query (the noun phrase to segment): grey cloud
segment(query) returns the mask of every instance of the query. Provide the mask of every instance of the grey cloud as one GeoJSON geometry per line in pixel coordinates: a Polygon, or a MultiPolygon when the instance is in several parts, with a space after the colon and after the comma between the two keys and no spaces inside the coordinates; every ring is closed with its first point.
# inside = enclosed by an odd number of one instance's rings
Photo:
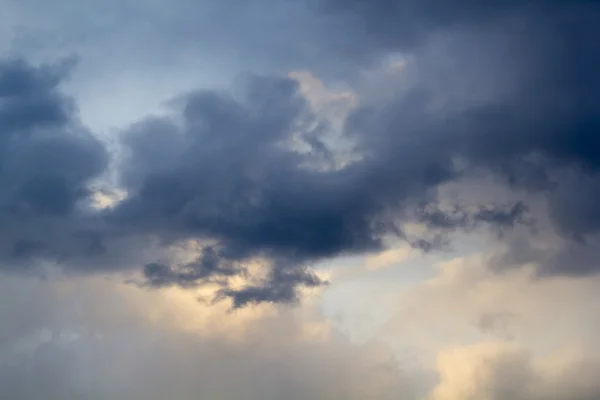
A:
{"type": "MultiPolygon", "coordinates": [[[[376,40],[388,51],[403,51],[413,56],[414,79],[408,89],[386,104],[366,102],[347,119],[345,129],[362,158],[339,169],[312,169],[304,167],[330,153],[317,136],[329,128],[318,121],[292,78],[250,75],[237,81],[231,91],[199,90],[184,94],[173,103],[177,110],[171,115],[140,120],[124,133],[125,158],[117,161],[120,183],[129,196],[113,208],[99,212],[86,207],[91,183],[107,170],[108,152],[78,121],[75,104],[59,90],[67,69],[62,66],[34,67],[20,61],[1,64],[3,145],[0,161],[2,208],[4,253],[23,264],[32,258],[46,258],[100,270],[138,258],[151,285],[190,284],[235,272],[227,267],[259,256],[273,261],[273,282],[236,292],[225,286],[221,293],[240,305],[260,299],[294,301],[296,294],[292,283],[309,286],[319,283],[302,274],[307,265],[332,257],[381,250],[385,236],[396,235],[427,251],[447,244],[445,233],[490,224],[502,230],[527,222],[523,202],[508,210],[484,205],[474,211],[457,210],[446,215],[435,210],[437,186],[469,177],[471,172],[480,168],[503,178],[510,187],[548,195],[556,228],[580,239],[595,236],[600,229],[591,206],[581,201],[583,193],[573,189],[563,196],[565,181],[555,179],[557,170],[568,169],[597,183],[600,153],[597,95],[600,85],[595,72],[600,62],[596,34],[600,12],[595,2],[550,2],[543,6],[536,3],[496,2],[484,6],[465,1],[452,6],[430,3],[380,1],[367,4],[352,2],[342,6],[385,31],[357,32],[367,42],[376,40]],[[208,239],[218,242],[219,258],[215,268],[202,264],[171,267],[136,255],[143,250],[131,244],[155,239],[165,246],[189,239],[208,239]],[[435,209],[420,216],[433,232],[432,237],[407,238],[402,228],[408,208],[424,203],[435,209]],[[414,42],[411,37],[421,36],[421,29],[432,34],[439,29],[448,30],[450,57],[459,67],[437,66],[429,37],[414,42]],[[487,87],[484,97],[456,96],[463,82],[487,87]],[[305,155],[290,149],[291,134],[302,132],[311,151],[305,155]],[[398,33],[377,20],[390,17],[399,19],[398,33]],[[297,279],[280,280],[279,268],[297,279]],[[418,29],[400,24],[414,19],[418,29]],[[503,78],[499,84],[489,83],[496,76],[503,78]]],[[[337,47],[329,38],[323,43],[324,49],[337,47]]],[[[570,273],[572,266],[555,272],[570,273]]]]}
{"type": "MultiPolygon", "coordinates": [[[[410,85],[413,95],[404,95],[378,112],[359,112],[353,123],[360,132],[375,132],[380,144],[371,151],[382,155],[381,147],[395,153],[413,140],[428,150],[412,151],[413,159],[426,157],[441,166],[455,158],[467,164],[460,171],[464,177],[476,169],[483,168],[504,179],[509,188],[543,195],[550,200],[550,213],[555,228],[565,236],[564,248],[574,255],[588,253],[570,240],[594,242],[600,229],[592,203],[599,176],[600,145],[598,131],[600,110],[596,98],[600,85],[596,71],[600,65],[598,42],[590,38],[597,36],[600,13],[597,2],[493,3],[462,9],[463,2],[447,7],[448,14],[436,17],[444,8],[420,8],[421,3],[396,1],[365,3],[362,18],[372,19],[373,26],[384,26],[388,16],[395,18],[394,10],[420,14],[419,27],[427,28],[427,20],[435,29],[425,29],[418,45],[404,46],[401,32],[380,32],[374,27],[372,35],[386,34],[400,42],[388,46],[415,56],[410,70],[418,79],[410,85]],[[439,59],[429,53],[431,47],[437,55],[440,49],[434,46],[441,40],[432,33],[441,28],[448,37],[441,41],[448,49],[439,59]],[[459,95],[462,85],[476,93],[459,95]],[[478,94],[476,83],[488,91],[478,94]],[[496,60],[495,64],[486,64],[483,60],[496,60]],[[408,117],[401,111],[412,108],[408,117]]],[[[581,263],[586,257],[572,257],[560,267],[547,265],[546,270],[556,274],[578,274],[597,272],[597,265],[584,267],[581,263]]],[[[466,225],[468,220],[459,214],[452,217],[437,215],[437,225],[466,225]]],[[[481,214],[490,218],[497,212],[481,214]]],[[[374,146],[372,140],[363,147],[374,146]]],[[[548,260],[538,259],[544,265],[548,260]]]]}
{"type": "MultiPolygon", "coordinates": [[[[298,3],[287,3],[270,15],[270,26],[256,13],[234,29],[242,13],[232,3],[208,16],[232,31],[212,42],[214,47],[240,40],[241,58],[256,51],[248,66],[272,61],[282,68],[307,64],[336,77],[338,62],[341,70],[365,71],[365,62],[398,51],[408,57],[409,89],[384,104],[366,101],[346,121],[345,132],[362,158],[338,170],[305,168],[331,152],[318,137],[323,129],[292,79],[274,76],[242,78],[230,91],[195,90],[179,97],[174,114],[140,120],[124,132],[125,158],[116,160],[120,182],[129,197],[103,212],[89,206],[93,183],[108,170],[109,152],[78,119],[76,103],[61,91],[71,65],[63,64],[34,66],[24,61],[0,61],[0,254],[3,271],[28,270],[39,261],[59,261],[72,273],[101,273],[144,266],[145,287],[220,285],[215,301],[228,300],[237,308],[259,303],[296,303],[302,288],[326,285],[308,266],[328,258],[382,250],[387,235],[398,236],[415,248],[430,251],[448,246],[452,232],[490,225],[501,233],[518,225],[530,225],[528,199],[508,207],[498,204],[445,210],[435,192],[440,185],[467,179],[478,170],[501,178],[510,190],[547,198],[552,225],[560,235],[551,251],[530,246],[531,230],[508,236],[508,252],[495,266],[538,263],[540,276],[561,275],[583,276],[597,272],[600,225],[596,203],[600,178],[599,41],[600,9],[596,1],[502,2],[421,2],[407,1],[333,2],[339,9],[313,25],[303,4],[299,15],[290,12],[298,3]],[[169,246],[191,239],[216,241],[190,263],[159,262],[169,246]],[[249,276],[247,287],[231,287],[228,279],[247,273],[244,264],[256,257],[271,261],[264,280],[249,276]],[[290,135],[300,130],[312,151],[302,155],[289,148],[290,135]],[[424,237],[409,237],[402,227],[406,221],[422,222],[430,229],[424,237]],[[347,60],[319,59],[329,52],[347,60]],[[447,45],[447,53],[436,53],[447,45]]],[[[319,398],[327,396],[397,398],[399,392],[361,390],[361,385],[331,389],[313,371],[324,363],[339,381],[361,383],[367,371],[330,364],[329,345],[317,348],[311,361],[294,359],[302,373],[281,369],[291,361],[287,352],[276,366],[263,354],[271,345],[239,352],[204,346],[186,335],[148,334],[148,326],[136,327],[128,313],[124,329],[100,340],[84,331],[68,346],[49,343],[36,347],[31,357],[0,358],[0,387],[13,399],[40,398],[39,389],[49,398],[85,398],[92,390],[98,398],[167,396],[174,387],[191,399],[201,390],[237,398],[251,394],[256,398],[319,398]],[[168,367],[174,361],[185,367],[175,375],[168,367]],[[205,363],[225,353],[224,364],[205,363]],[[261,385],[266,376],[279,385],[261,385]]],[[[599,389],[592,382],[598,365],[582,363],[532,394],[532,366],[523,352],[491,353],[483,371],[488,381],[464,384],[491,398],[597,399],[599,389]]],[[[1,320],[15,323],[0,324],[0,351],[31,332],[45,327],[57,333],[67,325],[98,324],[86,319],[94,309],[69,300],[57,305],[37,295],[40,286],[29,291],[11,290],[6,284],[2,292],[21,302],[15,315],[0,307],[1,320]]],[[[144,16],[166,41],[155,45],[164,50],[185,36],[188,48],[212,31],[196,19],[195,4],[185,3],[191,8],[166,10],[161,7],[144,16]]],[[[481,329],[494,333],[502,328],[502,316],[489,314],[478,321],[481,329]]],[[[101,292],[102,305],[115,300],[101,292]]],[[[116,313],[122,305],[119,301],[109,312],[116,313]]]]}
{"type": "MultiPolygon", "coordinates": [[[[362,248],[376,247],[377,239],[369,236],[369,221],[363,219],[361,199],[353,197],[353,193],[343,196],[344,191],[356,190],[352,185],[354,171],[319,172],[301,168],[304,157],[283,147],[294,129],[302,129],[311,122],[307,105],[297,92],[296,82],[289,79],[258,78],[249,81],[242,102],[235,101],[226,94],[202,92],[191,95],[183,109],[183,128],[158,131],[154,122],[144,130],[133,129],[130,148],[132,156],[123,169],[124,177],[139,176],[139,181],[130,181],[131,197],[116,208],[111,218],[143,229],[168,232],[174,235],[193,235],[213,237],[221,240],[226,254],[233,258],[243,258],[271,251],[291,258],[308,259],[331,255],[351,247],[362,248]],[[151,144],[156,140],[160,143],[169,134],[177,145],[164,146],[151,144]],[[349,213],[350,208],[357,212],[355,216],[349,213]],[[148,164],[161,165],[145,169],[148,164]]],[[[163,122],[160,126],[174,127],[174,123],[163,122]]]]}
{"type": "Polygon", "coordinates": [[[490,228],[500,238],[518,226],[533,227],[536,221],[527,213],[528,209],[524,203],[519,201],[511,206],[495,205],[479,206],[474,209],[470,209],[456,204],[450,210],[440,208],[439,204],[432,202],[419,205],[413,213],[411,220],[424,224],[427,228],[427,233],[416,237],[412,237],[404,232],[400,232],[399,236],[413,248],[426,252],[450,250],[452,243],[451,237],[456,231],[467,232],[472,232],[484,226],[490,228]]]}
{"type": "Polygon", "coordinates": [[[478,318],[477,325],[478,329],[484,334],[497,338],[505,340],[509,340],[514,339],[514,335],[512,332],[512,325],[517,316],[510,313],[484,313],[478,318]]]}
{"type": "MultiPolygon", "coordinates": [[[[594,0],[581,0],[577,1],[561,0],[554,0],[543,2],[532,0],[521,1],[515,0],[494,0],[483,3],[475,0],[461,0],[450,3],[442,0],[376,0],[372,1],[352,0],[313,0],[313,4],[317,5],[323,12],[351,16],[362,22],[353,26],[367,37],[370,44],[381,50],[403,50],[412,51],[421,46],[432,35],[454,30],[480,29],[486,25],[512,18],[533,17],[543,18],[552,13],[586,12],[593,9],[598,3],[594,0]]],[[[367,48],[359,48],[363,51],[367,48]]]]}
{"type": "Polygon", "coordinates": [[[213,0],[175,0],[169,4],[157,2],[143,2],[132,0],[99,2],[95,0],[62,0],[61,7],[50,7],[40,0],[25,0],[10,7],[15,9],[15,23],[21,25],[12,42],[12,49],[19,54],[27,54],[51,51],[61,54],[69,51],[84,55],[82,62],[91,74],[104,74],[108,68],[116,74],[123,74],[120,64],[123,60],[139,68],[163,70],[193,60],[211,59],[211,63],[199,62],[197,68],[206,68],[220,80],[231,78],[241,72],[281,73],[294,69],[316,68],[332,76],[351,71],[355,66],[348,60],[356,61],[355,43],[360,43],[359,36],[348,30],[345,19],[314,11],[314,7],[304,0],[296,1],[261,0],[251,4],[238,0],[217,1],[213,0]],[[344,28],[344,35],[337,34],[344,28]],[[350,39],[356,36],[354,44],[350,39]]]}
{"type": "Polygon", "coordinates": [[[158,288],[171,286],[175,285],[183,287],[190,287],[213,280],[218,284],[220,279],[243,274],[245,269],[233,265],[224,263],[218,251],[209,246],[202,249],[202,254],[194,262],[175,267],[157,263],[147,264],[144,269],[144,275],[147,280],[146,285],[158,288]]]}
{"type": "Polygon", "coordinates": [[[525,224],[529,222],[526,218],[527,206],[522,202],[518,202],[509,207],[503,207],[499,205],[489,206],[482,206],[475,210],[464,209],[464,207],[456,206],[447,211],[434,204],[425,204],[417,209],[417,220],[425,224],[432,229],[448,230],[452,230],[460,228],[465,229],[473,229],[483,223],[487,223],[495,227],[502,228],[511,228],[518,224],[525,224]]]}
{"type": "Polygon", "coordinates": [[[71,234],[76,235],[78,225],[84,214],[80,207],[90,196],[89,184],[103,173],[108,163],[108,155],[104,147],[77,119],[76,109],[71,99],[61,93],[59,84],[66,76],[72,63],[68,62],[51,65],[33,66],[22,60],[8,60],[0,62],[0,215],[1,224],[0,233],[4,246],[13,247],[13,256],[22,257],[40,252],[59,257],[63,249],[57,248],[57,235],[64,236],[70,229],[75,228],[71,234]]]}
{"type": "Polygon", "coordinates": [[[240,289],[222,288],[217,295],[214,301],[219,301],[229,298],[232,300],[233,308],[240,308],[250,304],[271,303],[276,303],[293,304],[299,302],[298,287],[319,287],[328,283],[306,268],[294,268],[284,265],[273,268],[269,275],[268,279],[257,285],[250,285],[240,289]]]}
{"type": "MultiPolygon", "coordinates": [[[[212,91],[195,92],[181,99],[181,114],[169,119],[149,119],[133,126],[125,138],[130,156],[121,167],[123,182],[131,196],[109,213],[108,218],[128,229],[142,233],[150,233],[175,240],[190,237],[219,240],[220,256],[224,261],[244,261],[254,257],[265,257],[280,264],[273,271],[273,282],[239,291],[222,290],[220,294],[233,298],[235,306],[257,301],[292,301],[296,299],[294,285],[314,286],[321,282],[298,274],[307,264],[335,256],[380,250],[385,235],[397,235],[403,238],[401,208],[429,197],[429,192],[438,184],[458,178],[450,161],[453,154],[444,148],[443,128],[438,121],[421,121],[422,103],[409,99],[397,118],[405,117],[403,123],[409,131],[423,133],[422,137],[389,138],[386,131],[363,133],[359,114],[352,129],[363,144],[364,158],[338,170],[316,170],[302,167],[313,155],[303,155],[285,146],[293,132],[313,129],[315,119],[293,80],[286,78],[249,77],[234,89],[235,97],[227,93],[212,91]],[[281,276],[278,267],[291,270],[281,276]]],[[[506,227],[520,218],[523,208],[516,205],[513,210],[503,211],[482,208],[471,217],[477,225],[483,222],[506,227]]],[[[194,273],[179,275],[166,266],[153,264],[146,271],[150,279],[188,284],[194,273]]],[[[418,237],[412,244],[428,251],[438,245],[418,237]]],[[[451,229],[468,228],[457,224],[451,229]]],[[[317,148],[317,158],[323,149],[317,148]]]]}
{"type": "Polygon", "coordinates": [[[2,127],[2,139],[6,140],[19,132],[27,132],[34,128],[44,126],[62,126],[69,121],[72,111],[72,103],[57,90],[58,85],[65,75],[67,65],[48,65],[37,68],[20,59],[3,60],[0,66],[0,96],[2,100],[2,107],[0,111],[0,123],[2,127]]]}

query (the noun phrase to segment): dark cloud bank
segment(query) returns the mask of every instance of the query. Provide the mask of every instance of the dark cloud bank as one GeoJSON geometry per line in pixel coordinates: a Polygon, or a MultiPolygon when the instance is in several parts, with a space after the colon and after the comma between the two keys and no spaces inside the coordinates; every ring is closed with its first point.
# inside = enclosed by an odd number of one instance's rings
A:
{"type": "Polygon", "coordinates": [[[306,267],[311,263],[343,254],[357,254],[382,249],[384,237],[392,234],[428,251],[452,230],[475,228],[485,223],[503,230],[528,222],[526,203],[485,205],[472,209],[441,210],[436,201],[435,188],[468,177],[474,170],[486,170],[515,190],[544,194],[549,199],[551,220],[564,238],[558,251],[565,261],[549,268],[555,274],[595,273],[600,265],[590,253],[600,228],[600,100],[600,3],[593,1],[505,1],[479,2],[330,0],[314,8],[335,18],[349,17],[348,28],[361,33],[362,42],[343,47],[346,55],[375,59],[389,51],[414,56],[416,69],[423,72],[408,89],[380,108],[367,104],[352,113],[346,122],[346,135],[355,142],[361,159],[340,169],[304,167],[320,160],[324,148],[315,145],[310,153],[292,151],[288,143],[292,132],[301,132],[308,143],[319,144],[313,139],[328,128],[317,120],[295,81],[284,77],[246,77],[229,92],[196,90],[181,97],[176,116],[150,117],[133,125],[122,134],[125,157],[116,161],[122,187],[129,197],[108,210],[98,211],[89,206],[95,182],[108,170],[111,157],[105,146],[78,121],[76,104],[61,91],[60,85],[68,75],[70,63],[35,66],[22,60],[0,61],[0,252],[3,267],[25,271],[38,260],[57,261],[73,272],[104,271],[126,265],[145,266],[146,285],[154,287],[177,285],[187,287],[211,281],[223,285],[218,298],[230,298],[237,308],[253,302],[294,302],[297,286],[317,286],[324,283],[306,267]],[[437,68],[426,52],[428,40],[439,32],[449,32],[459,65],[450,71],[449,81],[471,78],[481,87],[506,78],[511,85],[502,94],[437,112],[429,107],[437,99],[426,77],[437,68]],[[182,265],[141,261],[144,244],[150,237],[168,245],[191,239],[212,240],[196,261],[182,265]],[[245,273],[244,262],[258,256],[272,261],[268,278],[238,291],[227,286],[227,278],[245,273]],[[408,237],[401,224],[408,219],[424,223],[437,235],[433,239],[408,237]]]}

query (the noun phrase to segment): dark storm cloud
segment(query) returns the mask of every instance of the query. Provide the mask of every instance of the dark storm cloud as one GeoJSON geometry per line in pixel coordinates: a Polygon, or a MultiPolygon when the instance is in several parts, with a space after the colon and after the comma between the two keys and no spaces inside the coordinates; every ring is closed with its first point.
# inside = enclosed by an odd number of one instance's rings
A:
{"type": "Polygon", "coordinates": [[[346,250],[362,251],[379,246],[378,229],[368,215],[374,207],[359,191],[358,181],[362,179],[361,169],[351,168],[340,171],[316,171],[300,167],[307,158],[287,148],[286,143],[294,130],[306,129],[313,120],[305,101],[297,92],[297,83],[291,79],[253,78],[243,87],[240,102],[227,94],[211,92],[195,93],[188,97],[182,112],[182,126],[176,127],[175,122],[151,120],[134,127],[129,138],[131,157],[122,170],[133,195],[115,209],[113,216],[116,220],[151,231],[159,231],[174,235],[193,235],[217,238],[224,247],[223,254],[232,259],[242,259],[253,255],[284,256],[291,260],[312,260],[335,255],[346,250]],[[162,144],[166,137],[172,138],[169,144],[162,144]]]}
{"type": "MultiPolygon", "coordinates": [[[[77,110],[71,100],[60,91],[59,84],[66,77],[72,63],[65,62],[54,65],[33,66],[22,60],[0,60],[0,233],[2,245],[9,257],[19,259],[42,254],[50,255],[54,258],[60,257],[63,250],[57,247],[58,237],[67,235],[67,231],[79,224],[80,215],[79,204],[88,198],[91,192],[88,187],[90,181],[104,172],[108,161],[106,150],[77,120],[77,110]]],[[[70,233],[76,235],[76,230],[70,233]]]]}
{"type": "Polygon", "coordinates": [[[85,184],[92,178],[103,172],[107,161],[107,156],[101,144],[82,127],[77,124],[75,110],[70,101],[58,91],[58,84],[66,72],[64,68],[43,66],[36,69],[22,61],[5,61],[0,64],[0,123],[2,146],[0,150],[0,184],[2,188],[3,206],[16,212],[63,216],[72,212],[77,200],[86,195],[85,184]]]}
{"type": "MultiPolygon", "coordinates": [[[[388,0],[330,2],[341,12],[349,12],[373,27],[364,35],[391,42],[389,49],[404,51],[402,40],[413,33],[425,37],[439,29],[459,39],[446,43],[450,50],[447,55],[458,68],[450,70],[443,65],[436,68],[430,65],[436,61],[426,54],[424,42],[421,47],[406,49],[406,55],[415,55],[417,68],[424,70],[423,79],[415,86],[421,99],[436,95],[424,79],[435,79],[435,72],[450,74],[446,77],[462,83],[469,82],[465,75],[474,74],[481,77],[477,83],[486,86],[485,80],[501,79],[508,71],[512,86],[509,94],[497,93],[497,97],[464,109],[461,113],[450,115],[435,142],[439,145],[453,145],[450,151],[504,173],[516,175],[528,168],[532,174],[534,165],[525,163],[522,156],[540,153],[558,163],[570,163],[595,172],[600,165],[600,137],[597,133],[600,128],[597,97],[600,81],[597,71],[600,64],[600,45],[597,40],[600,3],[592,0],[570,1],[496,1],[482,2],[467,0],[451,2],[438,1],[388,0]],[[496,60],[496,65],[486,65],[481,59],[496,60]]],[[[384,145],[393,137],[399,136],[406,126],[395,113],[405,103],[390,108],[390,116],[385,116],[389,135],[380,139],[384,145]]],[[[431,119],[426,114],[419,117],[431,119]]]]}
{"type": "MultiPolygon", "coordinates": [[[[253,256],[267,256],[296,266],[345,253],[356,253],[380,249],[384,235],[393,234],[403,238],[401,210],[419,201],[430,201],[435,207],[435,187],[469,176],[471,170],[482,167],[503,178],[511,187],[544,193],[551,199],[553,220],[557,229],[573,237],[596,235],[600,226],[586,194],[575,185],[572,191],[563,189],[570,181],[556,180],[556,171],[567,169],[589,175],[588,182],[597,182],[600,163],[600,107],[596,97],[600,89],[598,37],[600,13],[597,1],[515,2],[417,2],[408,0],[330,3],[330,9],[349,13],[365,23],[362,42],[354,40],[357,52],[368,52],[370,47],[414,55],[416,70],[423,71],[410,90],[388,104],[362,107],[347,120],[347,134],[356,141],[362,159],[340,170],[318,171],[300,168],[307,158],[281,147],[292,131],[309,131],[314,118],[291,79],[252,79],[237,93],[198,92],[187,97],[179,120],[150,120],[135,126],[129,143],[133,156],[122,172],[133,195],[114,212],[119,219],[141,229],[175,236],[188,235],[219,239],[225,257],[238,261],[253,256]],[[449,73],[447,79],[484,86],[498,77],[508,81],[510,88],[502,93],[494,86],[490,97],[436,113],[430,109],[441,93],[433,83],[437,73],[449,73]],[[456,57],[457,68],[447,70],[427,54],[428,40],[439,31],[450,35],[450,58],[456,57]],[[456,159],[466,162],[464,167],[456,167],[456,159]]],[[[437,230],[469,229],[483,222],[502,228],[526,222],[524,205],[519,203],[511,210],[484,207],[468,215],[429,215],[424,221],[437,230]]],[[[407,239],[413,246],[428,250],[446,241],[439,237],[407,239]]],[[[313,157],[324,149],[313,147],[313,157]]],[[[326,45],[336,41],[327,36],[326,45]]],[[[568,267],[556,273],[570,273],[568,267]]]]}
{"type": "MultiPolygon", "coordinates": [[[[424,109],[424,98],[416,95],[403,100],[387,115],[365,111],[352,118],[349,133],[355,136],[363,153],[362,159],[338,170],[316,170],[302,166],[314,156],[318,158],[322,152],[320,146],[307,156],[288,147],[292,132],[313,132],[316,120],[304,98],[299,95],[297,82],[287,78],[248,77],[232,94],[212,91],[195,92],[180,99],[180,114],[171,118],[151,119],[135,124],[126,135],[129,156],[120,168],[129,197],[110,212],[108,218],[132,232],[153,234],[174,241],[190,237],[217,240],[220,247],[218,263],[243,262],[255,256],[277,261],[269,281],[239,290],[222,289],[219,297],[231,297],[235,306],[262,301],[293,302],[296,298],[296,286],[315,286],[323,282],[303,272],[306,264],[340,255],[376,251],[383,248],[382,238],[391,234],[406,240],[414,247],[430,252],[446,242],[442,236],[431,238],[408,238],[402,230],[402,209],[420,201],[436,201],[430,192],[439,184],[460,178],[451,161],[460,149],[446,139],[456,140],[442,121],[429,117],[424,109]],[[380,125],[389,117],[407,131],[405,136],[392,135],[380,125]]],[[[422,214],[419,220],[446,234],[457,229],[473,229],[483,223],[505,228],[524,222],[525,207],[519,203],[505,211],[501,206],[485,206],[464,215],[464,223],[453,220],[443,225],[438,214],[422,214]]],[[[189,286],[226,274],[214,269],[176,268],[153,262],[144,270],[150,286],[182,285],[189,286]]]]}
{"type": "Polygon", "coordinates": [[[271,272],[267,280],[256,285],[250,285],[240,289],[225,288],[220,290],[217,295],[214,301],[220,301],[227,298],[231,299],[233,304],[233,308],[239,308],[244,307],[250,304],[269,303],[295,303],[299,301],[298,292],[298,287],[317,287],[328,284],[305,267],[295,268],[289,268],[289,265],[277,265],[271,272]]]}
{"type": "MultiPolygon", "coordinates": [[[[382,148],[392,146],[390,151],[397,152],[396,141],[413,137],[430,150],[427,156],[441,162],[455,157],[468,165],[460,170],[466,175],[475,168],[484,168],[503,178],[509,187],[542,194],[550,200],[550,215],[555,226],[564,237],[560,253],[553,262],[545,256],[537,258],[545,274],[579,274],[596,272],[600,266],[590,255],[600,232],[600,221],[594,201],[600,176],[600,104],[597,99],[600,88],[600,42],[594,39],[600,35],[600,4],[595,1],[513,2],[479,2],[461,1],[444,4],[408,1],[336,2],[337,11],[348,12],[362,20],[368,28],[364,36],[381,44],[385,49],[399,51],[414,57],[413,70],[420,76],[411,89],[415,94],[407,107],[414,107],[409,118],[399,109],[407,109],[406,95],[369,118],[364,111],[356,123],[360,132],[375,132],[382,148]],[[431,55],[431,47],[437,53],[435,33],[443,32],[442,46],[446,47],[441,59],[431,55]],[[441,101],[448,105],[432,115],[425,112],[427,106],[441,101]],[[451,91],[472,90],[471,98],[452,98],[451,91]]],[[[431,213],[429,222],[439,226],[465,226],[469,224],[467,217],[460,212],[449,215],[431,213]]],[[[426,157],[424,152],[413,152],[415,158],[426,157]]],[[[482,214],[485,218],[495,216],[494,212],[482,214]]],[[[370,137],[364,147],[374,146],[370,137]]],[[[382,154],[377,147],[373,152],[382,154]]]]}
{"type": "MultiPolygon", "coordinates": [[[[595,2],[457,2],[452,6],[438,2],[387,1],[335,3],[372,27],[359,34],[365,43],[377,42],[384,51],[402,51],[413,57],[409,68],[419,72],[406,90],[384,105],[366,102],[346,120],[346,137],[354,141],[361,158],[339,169],[309,168],[335,152],[318,137],[330,127],[319,121],[292,78],[247,75],[229,91],[198,90],[183,95],[173,103],[179,108],[173,115],[147,118],[132,125],[124,134],[125,158],[117,161],[121,183],[129,196],[111,209],[97,213],[85,204],[90,195],[90,183],[106,170],[108,157],[103,146],[78,122],[74,103],[59,90],[67,69],[64,65],[35,67],[20,61],[3,62],[0,67],[1,125],[0,172],[3,254],[22,263],[32,258],[48,258],[101,270],[136,258],[143,240],[155,237],[165,246],[190,239],[209,240],[218,244],[190,264],[140,262],[150,286],[191,286],[214,280],[224,285],[219,296],[232,299],[235,307],[262,301],[295,301],[297,287],[323,284],[305,268],[311,263],[341,255],[381,250],[385,236],[394,235],[427,252],[448,243],[448,233],[487,224],[498,228],[500,233],[516,224],[530,224],[522,201],[509,208],[499,205],[482,205],[474,209],[456,208],[448,213],[438,207],[437,187],[469,177],[474,170],[485,170],[504,179],[508,186],[549,196],[553,222],[561,232],[582,242],[600,232],[600,220],[590,199],[599,180],[600,155],[599,46],[600,6],[595,2]],[[257,256],[273,261],[269,280],[238,290],[230,289],[226,279],[245,271],[237,266],[257,256]],[[450,66],[438,64],[428,39],[438,31],[447,32],[450,66]],[[427,237],[409,237],[402,228],[407,219],[425,223],[433,233],[427,237]],[[481,92],[474,102],[452,97],[468,83],[481,92]],[[290,148],[294,133],[312,150],[304,154],[290,148]],[[426,205],[416,216],[406,211],[420,204],[426,205]],[[572,171],[574,178],[559,178],[564,170],[572,171]],[[584,175],[588,191],[578,190],[584,175]]],[[[556,273],[572,273],[578,266],[552,270],[556,273]]],[[[333,46],[334,41],[325,40],[323,46],[333,46]]]]}
{"type": "MultiPolygon", "coordinates": [[[[114,210],[103,212],[94,211],[86,203],[92,193],[89,185],[106,170],[108,158],[105,148],[77,121],[76,108],[58,88],[67,71],[55,66],[34,66],[22,61],[6,61],[0,68],[2,102],[3,144],[0,162],[1,210],[4,265],[24,269],[39,261],[58,261],[71,269],[108,271],[111,263],[122,264],[117,258],[128,258],[143,250],[138,247],[123,248],[139,237],[155,237],[167,244],[189,238],[217,238],[223,250],[205,248],[196,262],[173,267],[156,263],[147,265],[144,272],[150,286],[191,286],[211,280],[225,284],[221,279],[245,273],[232,263],[257,255],[285,257],[289,271],[274,272],[258,293],[238,293],[223,291],[223,297],[248,298],[237,303],[249,303],[260,297],[267,301],[292,301],[295,297],[295,285],[314,285],[322,283],[303,269],[299,262],[334,254],[346,248],[371,246],[371,237],[353,239],[345,230],[362,221],[345,223],[345,211],[333,216],[319,209],[328,200],[309,197],[302,188],[302,181],[308,181],[334,204],[335,188],[328,187],[317,172],[300,171],[298,164],[305,159],[292,152],[281,150],[293,129],[299,129],[309,113],[305,100],[298,95],[296,82],[288,79],[252,78],[238,94],[246,99],[243,103],[225,93],[199,92],[186,96],[182,113],[185,127],[181,129],[175,120],[146,120],[133,127],[130,137],[131,157],[123,168],[123,182],[132,195],[114,210]],[[124,242],[116,246],[106,246],[109,241],[124,242]]],[[[365,235],[363,226],[357,226],[357,233],[365,235]]]]}
{"type": "Polygon", "coordinates": [[[192,287],[213,280],[218,283],[220,278],[224,278],[244,274],[243,268],[234,266],[223,261],[219,252],[212,247],[208,246],[202,249],[202,254],[194,262],[175,267],[157,263],[152,263],[145,266],[144,271],[144,275],[147,281],[145,285],[158,288],[172,286],[192,287]]]}
{"type": "MultiPolygon", "coordinates": [[[[569,13],[575,9],[579,12],[585,12],[598,5],[596,0],[551,0],[547,1],[531,0],[494,0],[482,2],[475,0],[461,0],[449,2],[442,0],[374,0],[370,1],[358,0],[309,0],[310,4],[317,5],[323,12],[353,17],[361,23],[352,26],[367,36],[367,41],[375,48],[413,51],[433,34],[454,29],[476,29],[505,18],[519,18],[532,15],[537,17],[555,13],[569,13]]],[[[367,47],[358,44],[357,50],[366,51],[367,47]]]]}
{"type": "Polygon", "coordinates": [[[35,127],[44,126],[60,126],[68,122],[73,109],[69,101],[57,91],[57,86],[67,72],[64,65],[58,66],[45,66],[41,68],[36,68],[30,65],[23,60],[5,60],[0,63],[0,98],[2,98],[2,107],[0,111],[0,126],[2,126],[2,139],[6,140],[19,132],[27,132],[35,127]]]}

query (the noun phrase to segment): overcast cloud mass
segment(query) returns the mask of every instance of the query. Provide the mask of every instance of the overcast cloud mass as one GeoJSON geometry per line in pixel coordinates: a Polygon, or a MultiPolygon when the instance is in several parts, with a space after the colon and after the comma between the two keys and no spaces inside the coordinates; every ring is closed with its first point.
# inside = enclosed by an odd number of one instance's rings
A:
{"type": "Polygon", "coordinates": [[[276,0],[73,1],[0,0],[0,305],[0,399],[243,399],[588,400],[600,398],[596,375],[600,367],[598,303],[600,268],[600,3],[596,1],[276,0]]]}

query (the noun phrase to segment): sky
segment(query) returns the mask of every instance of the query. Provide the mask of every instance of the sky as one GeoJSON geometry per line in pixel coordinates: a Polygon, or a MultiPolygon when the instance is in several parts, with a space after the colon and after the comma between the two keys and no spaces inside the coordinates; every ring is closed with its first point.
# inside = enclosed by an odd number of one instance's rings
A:
{"type": "Polygon", "coordinates": [[[369,0],[173,0],[169,2],[154,0],[0,0],[0,400],[75,399],[288,400],[594,400],[600,398],[600,344],[596,333],[600,328],[600,77],[600,3],[594,0],[369,0]]]}

